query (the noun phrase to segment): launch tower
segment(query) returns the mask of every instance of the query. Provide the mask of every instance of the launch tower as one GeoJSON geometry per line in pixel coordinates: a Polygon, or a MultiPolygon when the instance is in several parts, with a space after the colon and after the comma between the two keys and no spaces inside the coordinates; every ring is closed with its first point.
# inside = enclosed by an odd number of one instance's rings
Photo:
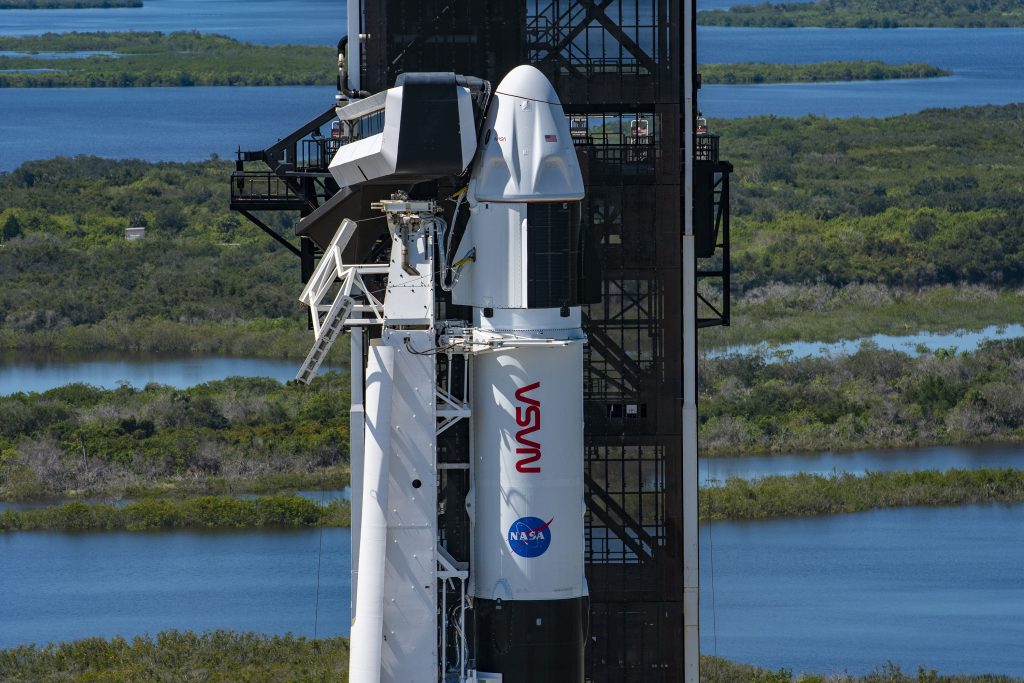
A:
{"type": "MultiPolygon", "coordinates": [[[[582,173],[586,196],[578,206],[584,240],[578,284],[578,336],[576,314],[550,328],[564,330],[567,352],[583,354],[583,558],[589,601],[585,622],[585,680],[604,683],[696,680],[696,443],[694,407],[696,328],[729,323],[729,163],[719,159],[718,136],[697,127],[697,76],[693,4],[677,0],[365,0],[350,3],[348,39],[341,47],[349,66],[346,88],[369,95],[391,89],[402,74],[441,72],[470,75],[496,85],[519,64],[532,64],[547,78],[559,98],[582,173]]],[[[397,200],[382,186],[342,187],[328,168],[350,136],[365,138],[379,132],[383,117],[353,115],[350,126],[329,130],[337,115],[334,106],[267,149],[241,154],[232,180],[232,205],[299,256],[307,303],[342,274],[322,266],[325,258],[368,267],[349,272],[349,316],[375,317],[374,278],[383,278],[389,267],[379,264],[393,246],[395,221],[415,216],[406,244],[433,239],[428,219],[436,210],[417,195],[397,200]],[[297,211],[296,240],[279,235],[255,215],[264,209],[297,211]],[[364,221],[385,214],[376,231],[341,228],[342,220],[364,221]],[[331,274],[318,282],[314,273],[331,274]]],[[[448,399],[445,426],[437,436],[438,477],[435,501],[451,579],[438,598],[439,610],[462,604],[465,587],[459,580],[470,551],[471,528],[463,503],[471,484],[465,459],[474,436],[464,415],[466,393],[486,370],[468,378],[463,361],[442,355],[435,360],[448,399]]],[[[369,342],[374,333],[357,329],[352,339],[377,374],[389,377],[399,391],[395,360],[369,342]]],[[[463,313],[470,324],[489,324],[486,301],[436,292],[439,310],[463,313]]],[[[446,634],[438,634],[448,661],[461,655],[446,634]]],[[[524,543],[548,521],[523,521],[524,543]]],[[[501,620],[490,620],[489,642],[500,641],[501,620]]],[[[459,190],[441,181],[431,191],[438,197],[459,190]]],[[[514,642],[515,654],[529,656],[531,643],[514,642]]],[[[333,323],[328,316],[312,316],[316,330],[333,323]]],[[[512,391],[529,405],[529,384],[512,391]]],[[[430,348],[412,335],[407,350],[430,348]]],[[[377,397],[353,395],[358,407],[377,397]]],[[[419,355],[396,361],[416,365],[419,355]]]]}

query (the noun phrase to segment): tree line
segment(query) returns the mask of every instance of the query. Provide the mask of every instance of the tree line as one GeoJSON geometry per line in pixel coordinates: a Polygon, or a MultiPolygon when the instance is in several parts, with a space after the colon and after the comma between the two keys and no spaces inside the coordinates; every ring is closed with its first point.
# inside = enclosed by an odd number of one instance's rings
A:
{"type": "Polygon", "coordinates": [[[223,496],[198,496],[185,499],[142,499],[120,505],[74,501],[60,505],[24,510],[0,510],[0,532],[25,531],[104,531],[117,530],[146,531],[187,528],[228,529],[270,527],[348,526],[350,522],[350,509],[348,501],[338,499],[324,505],[305,497],[281,495],[245,499],[223,496]]]}
{"type": "Polygon", "coordinates": [[[942,472],[935,470],[908,472],[870,472],[860,476],[848,473],[828,476],[804,473],[786,476],[774,475],[752,480],[731,478],[721,486],[701,488],[699,513],[702,520],[744,520],[854,513],[873,509],[914,506],[944,506],[998,502],[1003,503],[1024,503],[1024,471],[1009,468],[999,470],[985,469],[972,470],[954,469],[942,472]]]}

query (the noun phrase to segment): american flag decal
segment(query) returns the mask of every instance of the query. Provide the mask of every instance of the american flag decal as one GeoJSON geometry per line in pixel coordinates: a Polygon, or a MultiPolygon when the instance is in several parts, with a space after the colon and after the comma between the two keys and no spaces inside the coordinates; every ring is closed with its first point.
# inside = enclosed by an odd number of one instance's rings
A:
{"type": "Polygon", "coordinates": [[[557,142],[557,136],[552,134],[549,134],[544,136],[545,141],[548,142],[557,142]]]}

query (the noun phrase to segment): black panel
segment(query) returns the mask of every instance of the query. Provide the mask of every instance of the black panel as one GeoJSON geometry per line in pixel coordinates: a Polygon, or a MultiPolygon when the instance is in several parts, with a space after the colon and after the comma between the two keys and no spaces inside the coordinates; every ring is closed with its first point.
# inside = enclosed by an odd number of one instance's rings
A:
{"type": "Polygon", "coordinates": [[[398,85],[403,85],[401,127],[399,138],[396,174],[435,176],[454,175],[462,172],[462,152],[456,78],[455,73],[422,73],[418,74],[404,74],[398,85]]]}
{"type": "Polygon", "coordinates": [[[693,181],[694,205],[693,209],[695,246],[697,258],[708,258],[714,255],[718,238],[715,211],[714,190],[715,177],[714,168],[707,164],[696,163],[694,170],[693,181]]]}
{"type": "Polygon", "coordinates": [[[580,305],[579,289],[582,260],[580,234],[580,203],[576,202],[528,203],[527,218],[527,302],[529,308],[550,308],[580,305]]]}
{"type": "Polygon", "coordinates": [[[578,266],[578,272],[580,277],[579,292],[579,303],[584,304],[599,304],[603,296],[602,269],[600,258],[600,236],[593,225],[581,224],[580,235],[581,247],[579,251],[580,262],[578,266]]]}
{"type": "Polygon", "coordinates": [[[501,673],[503,683],[581,683],[584,679],[584,650],[589,628],[589,599],[585,598],[545,601],[506,601],[476,600],[475,609],[477,668],[481,672],[501,673]]]}
{"type": "Polygon", "coordinates": [[[527,63],[525,3],[519,1],[471,0],[364,0],[365,14],[365,29],[373,38],[366,43],[363,88],[375,92],[391,86],[401,73],[425,71],[461,71],[485,78],[496,84],[506,73],[519,64],[527,63]]]}

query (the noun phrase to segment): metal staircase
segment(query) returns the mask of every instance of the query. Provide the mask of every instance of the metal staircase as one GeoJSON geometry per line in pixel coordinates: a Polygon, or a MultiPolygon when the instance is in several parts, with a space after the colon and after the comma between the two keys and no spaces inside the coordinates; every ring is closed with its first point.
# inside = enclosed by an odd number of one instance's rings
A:
{"type": "Polygon", "coordinates": [[[312,380],[334,342],[340,334],[355,304],[355,300],[350,296],[339,296],[330,307],[329,311],[310,351],[307,355],[296,377],[297,381],[303,384],[307,384],[312,380]]]}
{"type": "Polygon", "coordinates": [[[312,276],[300,296],[300,302],[309,307],[315,340],[296,376],[295,380],[306,385],[312,380],[333,344],[347,325],[382,324],[384,317],[383,303],[373,295],[363,280],[364,275],[387,275],[389,264],[344,265],[341,254],[358,229],[357,223],[346,218],[325,251],[312,276]],[[324,303],[337,283],[339,285],[330,303],[324,303]],[[364,299],[366,303],[359,303],[356,297],[364,299]],[[353,317],[353,313],[358,313],[359,317],[353,317]],[[370,314],[366,319],[361,315],[370,314]]]}

